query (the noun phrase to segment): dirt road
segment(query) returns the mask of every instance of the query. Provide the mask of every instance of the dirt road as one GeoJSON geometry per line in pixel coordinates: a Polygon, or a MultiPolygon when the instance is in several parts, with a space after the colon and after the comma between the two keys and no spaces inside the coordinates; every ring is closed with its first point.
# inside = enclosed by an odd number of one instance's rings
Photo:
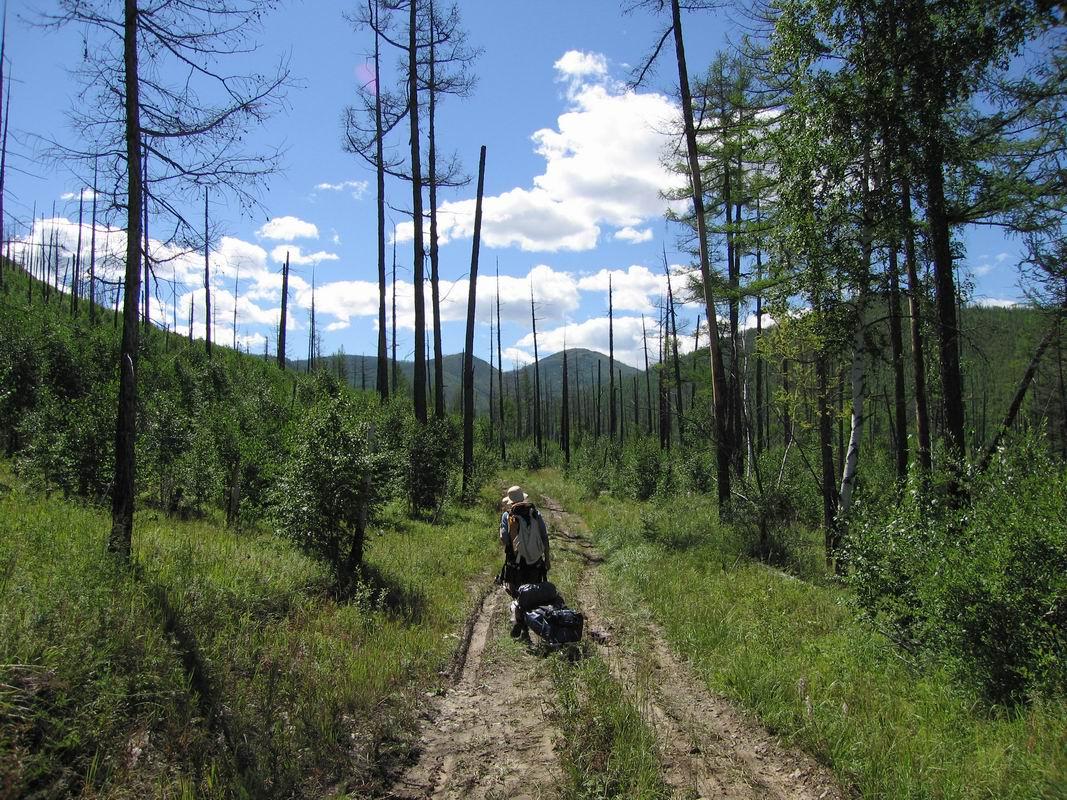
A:
{"type": "MultiPolygon", "coordinates": [[[[539,506],[549,522],[557,558],[574,558],[578,571],[576,606],[587,616],[587,657],[602,658],[656,738],[663,779],[677,798],[807,800],[840,800],[844,797],[829,771],[802,752],[783,747],[776,738],[726,700],[711,693],[693,674],[687,663],[670,649],[662,632],[648,618],[613,613],[597,570],[601,562],[579,517],[570,514],[551,498],[543,497],[539,506]]],[[[388,798],[528,799],[557,796],[561,774],[557,749],[567,746],[553,722],[554,689],[542,658],[508,639],[507,596],[494,586],[470,618],[448,687],[441,697],[429,698],[417,760],[394,782],[388,798]]]]}

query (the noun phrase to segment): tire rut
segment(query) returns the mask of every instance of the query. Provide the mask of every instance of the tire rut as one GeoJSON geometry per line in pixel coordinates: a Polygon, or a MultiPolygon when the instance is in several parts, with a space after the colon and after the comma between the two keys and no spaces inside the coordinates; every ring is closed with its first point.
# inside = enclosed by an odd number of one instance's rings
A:
{"type": "Polygon", "coordinates": [[[386,797],[407,800],[429,798],[475,800],[502,797],[531,800],[545,793],[558,779],[559,770],[554,746],[559,732],[554,726],[549,701],[555,691],[535,659],[515,658],[493,646],[495,638],[505,631],[508,600],[502,589],[493,587],[472,615],[451,669],[453,685],[427,708],[416,761],[395,781],[386,797]]]}
{"type": "Polygon", "coordinates": [[[639,633],[648,646],[648,654],[639,654],[620,644],[621,623],[606,608],[596,584],[596,569],[603,560],[584,531],[584,522],[547,496],[539,507],[548,514],[554,535],[564,540],[566,549],[579,557],[583,567],[578,581],[578,601],[587,621],[588,637],[620,686],[632,692],[631,700],[659,742],[663,779],[676,796],[730,800],[769,798],[776,800],[842,800],[844,796],[830,772],[804,752],[784,746],[761,725],[742,714],[731,702],[710,692],[685,661],[671,650],[661,629],[650,621],[641,621],[639,633]]]}

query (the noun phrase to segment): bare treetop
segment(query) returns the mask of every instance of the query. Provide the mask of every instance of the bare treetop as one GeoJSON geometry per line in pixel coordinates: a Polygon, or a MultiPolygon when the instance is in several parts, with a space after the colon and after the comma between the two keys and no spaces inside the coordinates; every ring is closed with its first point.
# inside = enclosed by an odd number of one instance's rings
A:
{"type": "MultiPolygon", "coordinates": [[[[277,147],[251,154],[244,147],[244,134],[284,106],[284,91],[292,85],[287,59],[282,58],[268,71],[233,72],[234,62],[255,52],[254,34],[258,32],[264,15],[277,5],[276,0],[141,0],[136,8],[141,141],[152,168],[146,184],[146,200],[153,214],[174,220],[172,239],[188,238],[191,230],[183,210],[202,196],[205,188],[232,192],[247,211],[259,207],[258,190],[263,178],[279,169],[281,150],[277,147]]],[[[124,52],[123,3],[112,0],[57,0],[55,11],[41,14],[37,23],[47,27],[77,25],[83,28],[82,60],[72,71],[81,87],[70,115],[79,142],[50,142],[49,153],[57,160],[78,162],[87,172],[98,158],[102,172],[101,191],[110,202],[108,212],[125,209],[124,52]]]]}

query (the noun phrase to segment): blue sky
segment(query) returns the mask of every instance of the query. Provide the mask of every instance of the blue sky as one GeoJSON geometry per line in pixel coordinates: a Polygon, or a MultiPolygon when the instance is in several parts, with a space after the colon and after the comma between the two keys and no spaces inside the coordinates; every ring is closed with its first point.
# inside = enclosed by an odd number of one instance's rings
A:
{"type": "MultiPolygon", "coordinates": [[[[636,366],[641,360],[641,313],[653,324],[662,290],[662,248],[671,264],[681,264],[658,191],[676,180],[659,163],[674,115],[673,50],[666,50],[658,73],[635,93],[623,83],[657,38],[664,22],[643,14],[620,16],[618,0],[544,1],[466,2],[460,8],[471,45],[484,50],[474,68],[479,80],[471,98],[446,98],[438,113],[439,150],[457,153],[469,175],[476,171],[479,145],[487,145],[486,206],[480,265],[477,353],[488,359],[488,315],[496,294],[491,274],[500,263],[505,366],[531,355],[528,299],[531,281],[538,299],[539,343],[543,355],[567,345],[607,350],[607,276],[610,271],[615,286],[616,354],[636,366]]],[[[235,280],[240,282],[237,305],[237,338],[259,353],[268,335],[272,352],[280,302],[280,262],[288,250],[293,265],[289,357],[305,354],[312,271],[323,352],[375,353],[377,310],[374,175],[359,158],[343,152],[341,115],[366,73],[373,40],[367,32],[354,30],[341,14],[352,4],[289,0],[270,16],[255,37],[259,47],[245,62],[251,68],[264,67],[287,55],[299,86],[288,91],[286,109],[249,137],[249,148],[285,146],[284,169],[265,184],[261,209],[251,216],[221,202],[213,211],[227,233],[212,252],[216,340],[231,342],[235,280]]],[[[27,225],[34,202],[40,215],[58,201],[56,226],[74,248],[79,178],[41,158],[39,136],[69,140],[68,112],[75,106],[77,87],[69,73],[82,56],[80,30],[48,32],[25,23],[51,4],[11,1],[8,50],[14,76],[11,115],[13,137],[5,212],[27,225]]],[[[474,181],[468,187],[440,192],[445,352],[461,350],[470,260],[474,181]]],[[[999,304],[1022,299],[1016,284],[1017,247],[992,230],[968,231],[963,271],[974,278],[976,298],[999,304]]],[[[160,286],[158,308],[186,331],[191,301],[199,332],[203,321],[202,254],[174,263],[175,288],[160,286]]],[[[691,73],[699,73],[737,30],[725,12],[687,16],[686,41],[691,73]]],[[[411,224],[393,212],[397,228],[399,354],[410,359],[413,325],[411,290],[411,224]]],[[[395,183],[387,188],[389,203],[408,209],[411,190],[395,183]]],[[[690,332],[699,309],[693,306],[682,316],[690,332]]],[[[96,247],[118,249],[118,230],[96,247]]],[[[392,74],[398,57],[387,53],[384,64],[392,74]]],[[[406,148],[406,134],[393,140],[399,150],[406,148]]]]}

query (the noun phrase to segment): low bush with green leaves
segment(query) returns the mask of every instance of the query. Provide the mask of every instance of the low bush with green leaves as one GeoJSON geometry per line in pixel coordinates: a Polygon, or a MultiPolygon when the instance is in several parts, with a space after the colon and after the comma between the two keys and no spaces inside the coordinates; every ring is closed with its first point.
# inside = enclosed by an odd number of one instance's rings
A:
{"type": "Polygon", "coordinates": [[[991,702],[1013,704],[1039,695],[1067,697],[1067,525],[1063,522],[1067,501],[1067,473],[1038,442],[1022,439],[1004,451],[987,472],[971,482],[966,503],[954,504],[914,487],[888,515],[881,509],[866,508],[862,522],[852,527],[849,552],[852,585],[862,608],[888,626],[905,646],[933,651],[953,664],[962,682],[975,685],[991,702]]]}
{"type": "Polygon", "coordinates": [[[296,432],[291,454],[277,487],[274,515],[279,534],[288,537],[306,552],[325,561],[342,587],[349,583],[362,562],[364,543],[369,519],[382,501],[385,456],[376,439],[376,424],[373,418],[361,417],[349,396],[339,391],[333,395],[325,395],[305,416],[296,432]]]}

